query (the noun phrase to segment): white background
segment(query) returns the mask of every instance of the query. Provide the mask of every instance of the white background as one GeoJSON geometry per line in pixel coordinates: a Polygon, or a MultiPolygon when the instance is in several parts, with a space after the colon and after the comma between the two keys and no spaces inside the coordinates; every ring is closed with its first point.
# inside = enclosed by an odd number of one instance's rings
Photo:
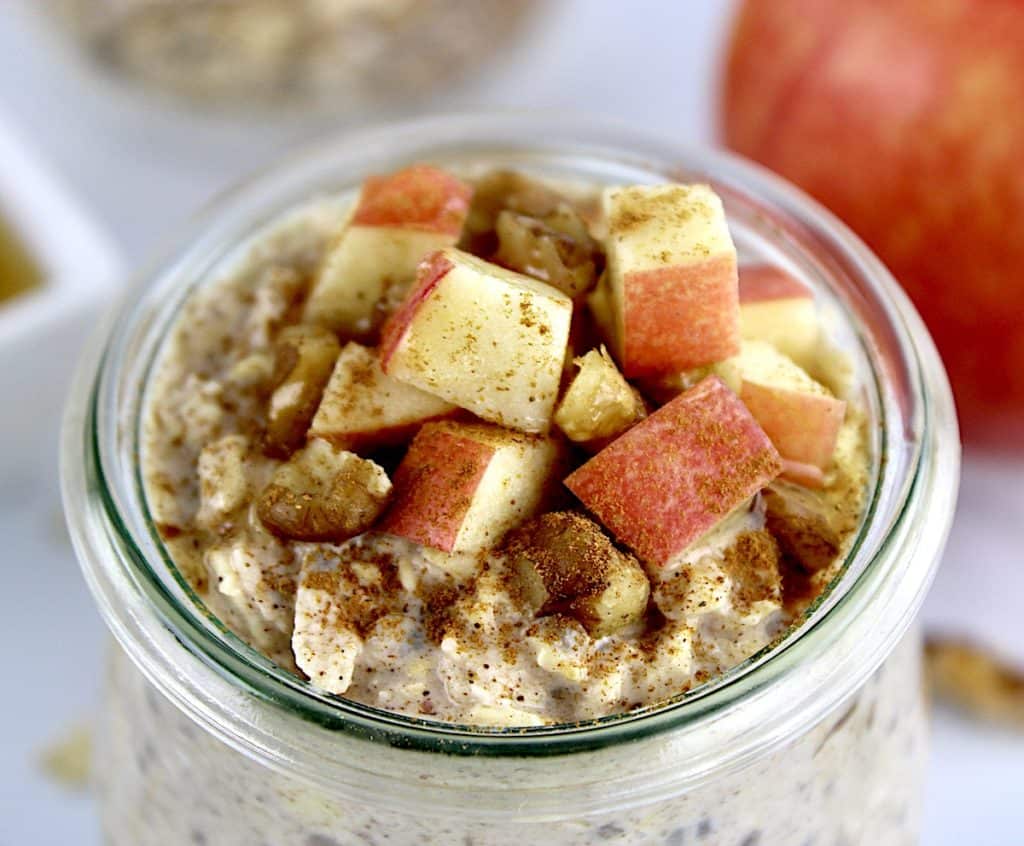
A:
{"type": "MultiPolygon", "coordinates": [[[[115,236],[132,265],[158,246],[160,238],[217,190],[314,130],[250,121],[243,125],[194,118],[112,95],[106,87],[87,80],[28,11],[29,0],[2,0],[0,20],[0,108],[115,236]]],[[[75,569],[53,490],[53,467],[43,473],[5,473],[0,479],[0,539],[5,615],[0,625],[0,659],[4,674],[0,712],[0,846],[51,844],[92,846],[100,842],[90,803],[44,781],[36,765],[40,748],[70,724],[90,715],[102,667],[103,629],[75,569]]],[[[678,138],[680,144],[706,142],[712,138],[711,108],[716,50],[726,28],[730,3],[597,0],[554,0],[547,17],[481,77],[432,102],[419,104],[421,110],[504,106],[556,108],[610,114],[678,138]]],[[[974,459],[967,464],[958,524],[925,617],[932,626],[982,634],[1024,663],[1024,555],[1019,551],[1024,532],[1024,465],[974,459]]],[[[936,719],[924,841],[925,846],[1024,844],[1024,737],[980,727],[940,710],[936,719]]],[[[3,414],[18,399],[3,398],[3,414]]]]}

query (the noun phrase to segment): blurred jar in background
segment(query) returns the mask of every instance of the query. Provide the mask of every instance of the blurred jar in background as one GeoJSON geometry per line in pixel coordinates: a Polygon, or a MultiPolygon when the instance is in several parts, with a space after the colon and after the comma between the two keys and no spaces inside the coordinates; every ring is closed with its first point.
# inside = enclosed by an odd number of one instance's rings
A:
{"type": "Polygon", "coordinates": [[[118,74],[195,102],[215,106],[254,106],[293,102],[341,106],[347,110],[413,99],[479,65],[511,41],[539,0],[47,0],[48,4],[93,57],[118,74]]]}

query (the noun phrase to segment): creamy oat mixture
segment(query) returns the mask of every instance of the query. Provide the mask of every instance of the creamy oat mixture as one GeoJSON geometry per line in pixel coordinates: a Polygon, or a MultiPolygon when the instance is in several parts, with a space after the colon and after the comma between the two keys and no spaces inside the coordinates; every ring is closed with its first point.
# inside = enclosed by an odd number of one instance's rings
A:
{"type": "Polygon", "coordinates": [[[190,297],[175,324],[149,391],[143,455],[149,507],[176,565],[214,614],[247,643],[325,691],[380,708],[431,719],[490,726],[549,724],[613,714],[670,699],[720,674],[777,640],[835,576],[863,511],[870,462],[863,414],[850,392],[849,365],[828,343],[812,295],[779,268],[739,268],[720,204],[705,186],[663,186],[562,193],[521,176],[494,173],[465,180],[426,165],[368,181],[354,206],[331,199],[314,200],[268,227],[215,281],[190,297]]]}
{"type": "Polygon", "coordinates": [[[398,99],[411,100],[491,58],[497,43],[509,43],[535,4],[528,0],[327,0],[46,0],[39,5],[50,8],[99,61],[125,75],[192,100],[236,106],[242,101],[281,105],[323,100],[350,108],[398,99]]]}

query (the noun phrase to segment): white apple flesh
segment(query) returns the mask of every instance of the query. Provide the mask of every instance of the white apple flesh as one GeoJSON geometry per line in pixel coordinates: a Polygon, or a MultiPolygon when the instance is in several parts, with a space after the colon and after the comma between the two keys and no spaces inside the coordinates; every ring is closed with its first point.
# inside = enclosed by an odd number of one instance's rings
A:
{"type": "Polygon", "coordinates": [[[834,397],[828,389],[815,381],[791,360],[765,342],[747,341],[737,361],[743,379],[740,397],[768,435],[784,459],[794,463],[788,470],[789,477],[816,485],[813,472],[806,467],[826,471],[831,463],[846,408],[845,402],[834,397]]]}
{"type": "Polygon", "coordinates": [[[742,339],[768,342],[805,369],[813,369],[819,345],[820,327],[815,300],[812,291],[784,270],[770,265],[757,264],[741,266],[739,273],[740,320],[742,339]]]}
{"type": "Polygon", "coordinates": [[[379,530],[448,553],[473,553],[496,545],[506,532],[534,514],[546,494],[560,450],[556,441],[548,437],[526,435],[490,425],[445,421],[423,425],[394,476],[395,500],[379,525],[379,530]]]}
{"type": "Polygon", "coordinates": [[[549,285],[492,264],[453,248],[432,254],[420,267],[417,283],[384,328],[381,349],[382,368],[390,376],[464,408],[482,419],[525,432],[542,433],[549,429],[565,360],[573,307],[571,298],[549,285]]]}
{"type": "Polygon", "coordinates": [[[324,326],[349,337],[362,337],[371,332],[378,319],[378,306],[393,287],[405,288],[413,281],[418,263],[426,254],[457,242],[467,215],[472,191],[468,185],[442,169],[424,165],[415,165],[388,176],[367,178],[351,218],[323,258],[305,309],[305,321],[324,326]]]}
{"type": "Polygon", "coordinates": [[[449,416],[457,410],[455,405],[388,376],[382,370],[377,351],[351,341],[339,354],[310,428],[310,435],[322,438],[349,449],[398,444],[410,438],[423,423],[449,416]]]}

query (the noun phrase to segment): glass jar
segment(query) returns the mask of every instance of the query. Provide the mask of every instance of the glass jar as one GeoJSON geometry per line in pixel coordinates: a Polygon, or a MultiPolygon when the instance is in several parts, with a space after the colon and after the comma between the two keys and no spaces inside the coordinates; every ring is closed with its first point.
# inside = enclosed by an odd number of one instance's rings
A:
{"type": "Polygon", "coordinates": [[[960,451],[950,390],[931,341],[909,302],[876,258],[837,220],[774,176],[725,154],[688,152],[625,127],[550,116],[494,115],[418,121],[351,135],[300,156],[221,197],[153,269],[83,362],[67,416],[63,449],[65,499],[70,527],[87,579],[120,647],[114,654],[96,749],[103,824],[111,846],[421,844],[774,844],[895,844],[915,842],[926,742],[919,636],[913,623],[935,570],[952,519],[960,451]],[[741,258],[782,263],[816,289],[860,375],[860,399],[869,411],[876,471],[867,514],[839,578],[808,612],[809,618],[780,642],[715,680],[659,707],[578,725],[524,729],[473,729],[405,717],[326,696],[245,646],[202,609],[171,565],[147,514],[138,462],[140,415],[153,362],[183,300],[262,227],[289,208],[316,195],[353,194],[366,173],[390,170],[413,159],[463,167],[508,166],[551,178],[611,183],[704,179],[723,196],[741,258]]]}

